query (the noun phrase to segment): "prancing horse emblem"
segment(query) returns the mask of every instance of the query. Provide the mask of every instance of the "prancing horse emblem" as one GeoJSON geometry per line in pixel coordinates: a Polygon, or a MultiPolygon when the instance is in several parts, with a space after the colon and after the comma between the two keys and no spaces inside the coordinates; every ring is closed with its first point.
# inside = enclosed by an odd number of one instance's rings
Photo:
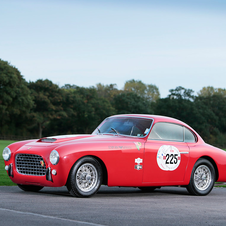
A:
{"type": "Polygon", "coordinates": [[[41,166],[44,167],[44,161],[40,161],[41,166]]]}

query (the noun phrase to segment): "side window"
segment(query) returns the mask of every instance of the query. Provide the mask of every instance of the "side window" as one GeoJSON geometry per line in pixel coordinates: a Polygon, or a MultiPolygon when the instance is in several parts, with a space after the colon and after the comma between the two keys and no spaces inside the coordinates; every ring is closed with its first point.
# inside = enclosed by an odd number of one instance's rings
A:
{"type": "Polygon", "coordinates": [[[196,141],[196,137],[194,135],[189,129],[185,128],[185,142],[195,143],[196,141]]]}
{"type": "Polygon", "coordinates": [[[163,140],[174,141],[183,142],[184,138],[184,127],[176,124],[159,122],[155,124],[148,138],[150,140],[163,140]]]}

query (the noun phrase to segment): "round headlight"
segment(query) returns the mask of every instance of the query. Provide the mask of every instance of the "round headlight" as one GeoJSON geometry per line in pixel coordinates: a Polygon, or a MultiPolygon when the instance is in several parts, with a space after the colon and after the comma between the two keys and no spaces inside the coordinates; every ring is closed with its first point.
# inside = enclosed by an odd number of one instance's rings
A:
{"type": "Polygon", "coordinates": [[[59,153],[55,150],[53,150],[50,154],[50,162],[54,165],[56,165],[59,161],[59,153]]]}
{"type": "Polygon", "coordinates": [[[11,156],[11,152],[9,148],[7,147],[5,148],[4,149],[2,155],[4,160],[7,161],[9,160],[11,156]]]}

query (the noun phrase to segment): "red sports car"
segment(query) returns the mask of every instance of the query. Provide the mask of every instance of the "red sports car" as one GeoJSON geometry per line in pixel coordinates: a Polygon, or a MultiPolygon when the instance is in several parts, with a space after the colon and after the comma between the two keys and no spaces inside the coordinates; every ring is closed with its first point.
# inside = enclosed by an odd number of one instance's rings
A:
{"type": "Polygon", "coordinates": [[[38,191],[45,186],[54,187],[66,186],[71,195],[79,197],[89,197],[95,194],[102,184],[110,186],[126,186],[137,187],[145,191],[151,191],[162,186],[184,186],[192,195],[207,195],[213,188],[215,181],[222,182],[226,181],[226,152],[222,150],[206,144],[198,134],[190,127],[186,124],[178,120],[167,117],[152,115],[128,115],[110,116],[102,122],[91,135],[71,135],[47,137],[37,140],[28,140],[14,143],[10,145],[3,150],[3,157],[5,161],[5,168],[12,181],[25,191],[38,191]]]}

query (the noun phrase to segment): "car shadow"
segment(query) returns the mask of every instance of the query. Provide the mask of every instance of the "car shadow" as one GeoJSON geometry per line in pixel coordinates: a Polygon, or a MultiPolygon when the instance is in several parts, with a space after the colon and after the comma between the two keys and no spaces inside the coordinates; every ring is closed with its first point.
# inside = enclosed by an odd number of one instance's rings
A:
{"type": "Polygon", "coordinates": [[[148,192],[142,191],[138,188],[122,187],[109,187],[105,186],[105,187],[100,189],[97,194],[98,195],[104,195],[109,196],[114,195],[112,196],[121,195],[119,196],[124,195],[128,196],[132,194],[134,197],[134,195],[141,196],[148,196],[152,195],[155,196],[164,194],[177,195],[190,195],[186,189],[187,188],[177,187],[166,187],[158,188],[151,192],[148,192]]]}
{"type": "MultiPolygon", "coordinates": [[[[176,187],[163,187],[159,189],[157,189],[151,192],[146,192],[142,191],[138,188],[128,187],[115,187],[101,186],[101,187],[97,193],[91,198],[104,198],[109,197],[107,198],[114,197],[145,197],[152,196],[173,195],[181,195],[185,196],[191,195],[187,192],[186,188],[176,187]]],[[[41,190],[42,191],[36,192],[27,192],[25,193],[30,193],[38,195],[47,195],[47,196],[51,195],[55,196],[68,197],[72,198],[72,197],[69,193],[66,187],[56,188],[52,188],[46,187],[41,190]]],[[[23,193],[25,192],[23,191],[19,191],[23,193]]]]}

